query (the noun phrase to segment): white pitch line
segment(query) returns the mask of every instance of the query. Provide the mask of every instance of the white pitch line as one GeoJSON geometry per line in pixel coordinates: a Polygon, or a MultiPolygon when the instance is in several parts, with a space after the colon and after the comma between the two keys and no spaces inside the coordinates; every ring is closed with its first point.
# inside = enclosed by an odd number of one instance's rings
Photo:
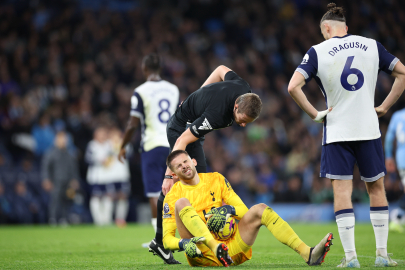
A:
{"type": "MultiPolygon", "coordinates": [[[[288,253],[272,252],[254,252],[253,250],[254,253],[259,254],[268,254],[285,255],[290,255],[293,253],[288,253]]],[[[373,259],[376,257],[371,256],[361,255],[357,255],[357,257],[365,258],[369,258],[373,259]]],[[[332,254],[329,253],[327,256],[329,257],[332,256],[338,257],[342,257],[344,255],[332,254]]],[[[405,262],[405,260],[397,259],[393,258],[395,261],[400,262],[405,262]]]]}

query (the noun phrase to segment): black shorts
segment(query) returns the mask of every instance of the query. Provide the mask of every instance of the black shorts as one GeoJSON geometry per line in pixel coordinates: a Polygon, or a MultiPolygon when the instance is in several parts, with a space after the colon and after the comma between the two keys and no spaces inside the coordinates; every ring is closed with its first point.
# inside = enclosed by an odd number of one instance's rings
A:
{"type": "MultiPolygon", "coordinates": [[[[191,158],[194,158],[197,162],[196,169],[198,173],[207,173],[207,168],[205,156],[203,148],[205,137],[201,137],[196,141],[188,145],[185,150],[187,151],[191,158]]],[[[172,150],[177,140],[181,135],[189,126],[184,127],[179,124],[175,123],[174,116],[168,121],[166,130],[168,141],[170,145],[170,151],[172,150]]]]}

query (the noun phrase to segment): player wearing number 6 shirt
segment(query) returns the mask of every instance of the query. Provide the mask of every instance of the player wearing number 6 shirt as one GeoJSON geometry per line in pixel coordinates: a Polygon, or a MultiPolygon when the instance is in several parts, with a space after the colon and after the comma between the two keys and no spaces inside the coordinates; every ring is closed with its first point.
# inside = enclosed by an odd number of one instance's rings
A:
{"type": "Polygon", "coordinates": [[[342,244],[346,255],[339,267],[360,267],[355,249],[354,234],[355,219],[351,199],[353,172],[354,164],[357,163],[362,179],[365,183],[370,197],[370,218],[375,232],[377,251],[375,265],[380,266],[395,266],[396,264],[387,254],[388,224],[388,205],[384,189],[384,177],[386,171],[379,127],[378,118],[384,115],[400,96],[405,88],[405,67],[378,42],[372,39],[348,34],[343,9],[331,3],[328,10],[321,20],[320,25],[321,31],[326,41],[310,48],[294,74],[288,86],[289,93],[301,108],[316,122],[324,122],[320,176],[330,178],[334,189],[334,211],[342,244]],[[396,78],[391,91],[382,104],[374,109],[374,95],[378,73],[382,70],[396,78]],[[301,88],[307,82],[314,78],[325,98],[327,110],[319,112],[309,103],[301,88]]]}
{"type": "MultiPolygon", "coordinates": [[[[172,151],[177,150],[186,150],[197,162],[197,168],[198,173],[205,173],[207,169],[205,157],[203,149],[204,135],[214,130],[229,127],[235,122],[239,125],[243,127],[257,118],[261,112],[262,104],[258,95],[251,93],[251,89],[248,83],[233,71],[224,66],[218,66],[211,74],[204,83],[201,88],[190,95],[179,107],[168,123],[167,128],[167,137],[172,151]]],[[[162,224],[161,215],[163,208],[164,195],[168,192],[173,185],[173,173],[168,167],[165,174],[165,179],[162,186],[162,192],[159,197],[158,204],[158,212],[156,237],[149,246],[150,251],[163,257],[167,256],[169,251],[164,250],[162,239],[162,224]]]]}
{"type": "MultiPolygon", "coordinates": [[[[176,86],[160,78],[160,60],[158,55],[154,54],[150,54],[143,58],[142,67],[146,82],[136,88],[131,99],[131,108],[130,117],[121,146],[121,149],[118,157],[121,161],[125,156],[126,152],[125,147],[131,139],[136,127],[141,126],[142,131],[141,152],[141,159],[142,177],[145,195],[149,198],[152,214],[152,224],[156,232],[157,202],[161,189],[162,181],[166,169],[165,160],[167,156],[170,152],[169,145],[166,135],[166,125],[170,118],[174,113],[179,103],[179,90],[176,86]]],[[[178,261],[173,260],[174,263],[178,261]]]]}

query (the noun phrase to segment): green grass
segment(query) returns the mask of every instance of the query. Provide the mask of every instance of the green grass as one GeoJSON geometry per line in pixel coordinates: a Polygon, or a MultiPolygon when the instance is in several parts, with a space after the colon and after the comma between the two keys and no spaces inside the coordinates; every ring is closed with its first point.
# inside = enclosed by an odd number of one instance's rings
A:
{"type": "MultiPolygon", "coordinates": [[[[175,258],[182,262],[182,265],[164,265],[160,258],[154,256],[140,245],[153,237],[153,230],[151,226],[131,225],[123,229],[113,227],[99,228],[89,225],[87,226],[73,226],[66,228],[56,228],[45,226],[18,226],[0,227],[0,269],[154,269],[184,269],[188,268],[184,254],[175,252],[175,258]]],[[[245,269],[267,269],[272,268],[299,269],[308,267],[299,255],[277,241],[266,228],[262,227],[253,249],[253,256],[251,260],[237,267],[245,269]]],[[[343,251],[335,223],[325,224],[310,224],[294,223],[290,224],[300,237],[309,245],[314,245],[329,231],[333,232],[335,236],[334,243],[321,268],[335,268],[343,256],[343,251]]],[[[357,250],[362,268],[373,267],[375,256],[375,240],[371,224],[358,224],[355,229],[357,250]]],[[[393,257],[399,264],[399,268],[405,268],[405,234],[389,233],[388,251],[394,253],[393,257]]]]}

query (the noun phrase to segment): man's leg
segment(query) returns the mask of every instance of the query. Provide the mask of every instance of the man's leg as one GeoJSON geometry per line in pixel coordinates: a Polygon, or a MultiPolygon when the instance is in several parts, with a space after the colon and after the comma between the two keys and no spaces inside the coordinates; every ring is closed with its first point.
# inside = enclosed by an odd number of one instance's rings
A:
{"type": "Polygon", "coordinates": [[[355,246],[354,232],[355,218],[352,204],[351,200],[352,190],[352,180],[332,180],[331,179],[334,193],[334,210],[339,233],[343,247],[345,252],[346,260],[349,261],[354,257],[358,258],[357,257],[355,246]]]}
{"type": "Polygon", "coordinates": [[[370,218],[374,230],[376,242],[376,255],[375,266],[395,266],[398,264],[390,258],[387,253],[388,228],[389,222],[389,218],[388,203],[386,197],[384,185],[384,177],[387,173],[385,165],[384,155],[381,138],[374,140],[359,142],[356,149],[356,158],[362,180],[365,181],[368,194],[370,198],[370,218]]]}
{"type": "Polygon", "coordinates": [[[399,174],[401,178],[402,185],[404,189],[404,193],[398,201],[399,205],[399,207],[391,211],[390,215],[390,219],[389,230],[397,232],[402,233],[404,232],[404,228],[402,226],[405,215],[405,170],[403,169],[399,169],[399,174]]]}
{"type": "MultiPolygon", "coordinates": [[[[126,220],[128,212],[129,207],[128,196],[126,192],[121,189],[117,194],[117,198],[115,212],[115,221],[117,226],[120,227],[125,227],[126,225],[126,220]]],[[[122,186],[127,184],[129,183],[120,183],[122,189],[122,186]]]]}
{"type": "Polygon", "coordinates": [[[219,243],[213,237],[206,224],[202,221],[200,217],[190,203],[187,198],[182,198],[176,201],[175,206],[176,224],[181,238],[191,238],[195,236],[205,238],[204,244],[208,246],[215,254],[219,243]]]}
{"type": "Polygon", "coordinates": [[[265,225],[270,232],[282,243],[288,246],[298,253],[308,264],[313,265],[321,264],[330,247],[333,235],[330,233],[323,239],[319,245],[312,249],[303,242],[289,225],[289,224],[282,219],[274,210],[266,205],[261,203],[253,206],[244,216],[239,223],[239,233],[243,241],[246,245],[253,246],[259,230],[262,225],[265,225]]]}
{"type": "Polygon", "coordinates": [[[151,209],[152,218],[151,222],[155,232],[156,234],[157,227],[156,229],[157,219],[157,214],[158,198],[160,197],[150,197],[149,200],[150,205],[151,209]]]}
{"type": "Polygon", "coordinates": [[[57,225],[57,215],[59,208],[59,199],[61,194],[59,185],[54,185],[53,188],[50,193],[49,210],[49,224],[52,225],[57,225]]]}
{"type": "Polygon", "coordinates": [[[182,198],[177,200],[175,204],[176,222],[177,227],[178,225],[178,230],[184,232],[184,234],[180,236],[183,238],[190,236],[204,237],[206,239],[202,242],[214,253],[216,257],[224,266],[230,266],[233,262],[231,258],[228,253],[228,247],[223,243],[216,241],[213,237],[207,226],[197,213],[195,209],[191,205],[187,198],[182,198]]]}
{"type": "Polygon", "coordinates": [[[367,189],[370,199],[370,217],[373,228],[375,233],[377,253],[387,258],[387,247],[389,218],[388,203],[386,197],[384,186],[384,177],[382,177],[374,182],[366,182],[367,189]]]}
{"type": "MultiPolygon", "coordinates": [[[[144,188],[145,195],[149,198],[152,216],[151,223],[154,229],[155,233],[155,240],[158,244],[163,246],[162,237],[162,216],[164,196],[161,191],[161,187],[164,176],[164,173],[166,169],[165,161],[167,156],[169,153],[169,148],[165,147],[157,147],[147,152],[144,152],[141,154],[142,177],[144,188]],[[158,223],[161,226],[157,226],[158,223]]],[[[148,246],[150,244],[146,243],[144,245],[148,246]]]]}

